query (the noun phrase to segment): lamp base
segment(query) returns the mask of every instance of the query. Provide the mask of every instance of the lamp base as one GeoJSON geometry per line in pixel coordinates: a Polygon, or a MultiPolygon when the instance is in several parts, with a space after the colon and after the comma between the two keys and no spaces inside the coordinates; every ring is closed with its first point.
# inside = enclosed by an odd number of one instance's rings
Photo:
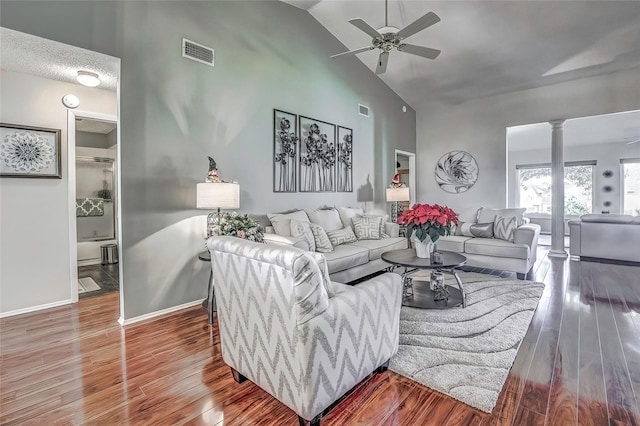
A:
{"type": "Polygon", "coordinates": [[[207,216],[207,239],[214,235],[218,235],[217,231],[218,231],[221,218],[221,212],[219,207],[216,212],[209,213],[207,216]]]}

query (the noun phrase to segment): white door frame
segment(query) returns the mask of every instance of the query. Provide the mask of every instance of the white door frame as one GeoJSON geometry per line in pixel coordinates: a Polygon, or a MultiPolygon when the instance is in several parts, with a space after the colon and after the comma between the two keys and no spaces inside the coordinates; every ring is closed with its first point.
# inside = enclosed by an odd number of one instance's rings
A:
{"type": "MultiPolygon", "coordinates": [[[[77,251],[77,241],[76,194],[76,118],[83,118],[115,123],[117,127],[116,132],[116,158],[115,173],[116,177],[115,226],[116,238],[119,244],[121,240],[120,223],[120,205],[119,201],[120,187],[120,130],[117,116],[87,111],[75,110],[68,109],[67,140],[68,186],[69,212],[69,242],[71,290],[71,299],[72,303],[78,302],[79,298],[78,294],[77,251]]],[[[119,273],[120,289],[122,290],[122,263],[120,260],[119,265],[119,273]]],[[[122,296],[123,292],[120,290],[120,305],[122,308],[122,296]]]]}
{"type": "Polygon", "coordinates": [[[395,152],[395,158],[394,169],[397,170],[398,154],[409,157],[409,178],[410,200],[410,204],[414,204],[416,201],[416,172],[415,174],[416,161],[415,160],[416,154],[414,153],[396,149],[395,152]]]}

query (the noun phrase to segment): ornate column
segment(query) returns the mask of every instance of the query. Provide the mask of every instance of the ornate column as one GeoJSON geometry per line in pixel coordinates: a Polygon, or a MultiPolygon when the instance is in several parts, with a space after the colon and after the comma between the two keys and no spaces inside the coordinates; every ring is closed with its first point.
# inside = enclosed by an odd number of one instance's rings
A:
{"type": "Polygon", "coordinates": [[[564,248],[564,171],[563,144],[563,124],[565,120],[554,120],[550,122],[552,129],[552,163],[551,167],[552,177],[552,222],[551,226],[552,232],[552,242],[549,257],[562,258],[566,258],[567,254],[564,248]]]}

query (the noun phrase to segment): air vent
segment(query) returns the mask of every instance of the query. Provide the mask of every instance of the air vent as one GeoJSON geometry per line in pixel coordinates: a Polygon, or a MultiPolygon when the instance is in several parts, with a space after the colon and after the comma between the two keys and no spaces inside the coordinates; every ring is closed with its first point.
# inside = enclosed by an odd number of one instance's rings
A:
{"type": "Polygon", "coordinates": [[[359,104],[358,103],[358,108],[359,114],[365,116],[365,117],[369,117],[369,107],[359,104]]]}
{"type": "Polygon", "coordinates": [[[184,38],[182,40],[182,56],[193,60],[199,62],[212,66],[214,66],[214,49],[208,47],[194,42],[184,38]]]}

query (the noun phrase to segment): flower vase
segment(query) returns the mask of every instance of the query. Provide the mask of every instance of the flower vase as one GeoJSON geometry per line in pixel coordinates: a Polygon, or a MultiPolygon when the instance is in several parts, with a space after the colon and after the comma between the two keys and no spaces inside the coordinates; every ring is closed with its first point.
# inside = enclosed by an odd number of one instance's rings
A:
{"type": "Polygon", "coordinates": [[[435,245],[428,237],[425,241],[420,241],[416,238],[413,238],[414,245],[416,252],[416,256],[420,258],[430,258],[432,252],[433,252],[435,245]]]}

